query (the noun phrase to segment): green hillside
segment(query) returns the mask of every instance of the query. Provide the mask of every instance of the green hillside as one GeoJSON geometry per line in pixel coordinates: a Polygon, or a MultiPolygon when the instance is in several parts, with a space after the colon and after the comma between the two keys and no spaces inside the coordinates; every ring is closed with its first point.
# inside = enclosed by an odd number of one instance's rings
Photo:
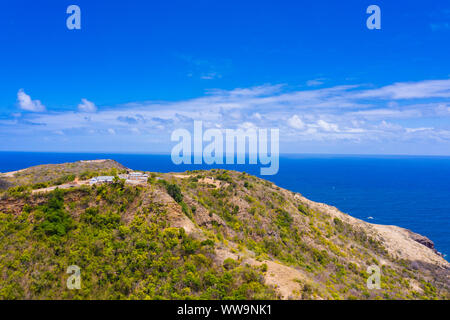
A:
{"type": "Polygon", "coordinates": [[[118,179],[112,184],[79,186],[71,189],[37,193],[31,193],[30,183],[4,191],[0,203],[0,298],[7,299],[444,299],[449,299],[449,264],[431,249],[405,236],[407,230],[371,225],[343,214],[334,208],[312,202],[297,194],[280,188],[267,181],[239,172],[219,170],[169,174],[151,174],[148,182],[135,186],[118,179]],[[66,288],[67,267],[76,264],[81,270],[81,290],[70,290],[66,288]],[[381,269],[381,289],[368,289],[366,284],[368,276],[367,267],[375,265],[381,269]],[[392,250],[396,240],[403,251],[392,250]]]}

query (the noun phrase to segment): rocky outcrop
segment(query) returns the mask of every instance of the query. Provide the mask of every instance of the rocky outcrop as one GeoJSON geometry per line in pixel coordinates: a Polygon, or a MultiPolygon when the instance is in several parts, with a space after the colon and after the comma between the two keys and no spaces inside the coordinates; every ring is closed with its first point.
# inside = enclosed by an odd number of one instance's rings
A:
{"type": "Polygon", "coordinates": [[[434,242],[425,236],[415,233],[409,230],[407,230],[409,234],[411,239],[423,245],[428,248],[432,249],[437,255],[443,256],[442,254],[435,249],[434,242]]]}

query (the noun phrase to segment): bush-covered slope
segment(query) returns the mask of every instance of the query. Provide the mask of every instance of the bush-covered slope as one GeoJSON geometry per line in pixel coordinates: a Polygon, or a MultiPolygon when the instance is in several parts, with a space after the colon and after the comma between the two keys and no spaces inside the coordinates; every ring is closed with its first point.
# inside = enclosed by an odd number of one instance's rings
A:
{"type": "Polygon", "coordinates": [[[267,181],[243,173],[221,170],[189,172],[182,174],[152,174],[147,185],[131,186],[119,181],[110,185],[88,186],[42,194],[7,193],[0,202],[0,298],[39,299],[57,298],[144,299],[273,299],[449,299],[449,264],[431,249],[409,238],[405,230],[372,225],[347,216],[334,208],[312,202],[297,194],[280,188],[267,181]],[[67,269],[71,264],[81,267],[81,290],[66,289],[67,269]],[[367,266],[379,266],[381,270],[381,290],[367,289],[367,266]]]}
{"type": "Polygon", "coordinates": [[[13,172],[4,173],[0,173],[0,189],[6,189],[10,187],[27,185],[34,189],[42,188],[51,185],[56,185],[72,181],[76,178],[83,179],[87,179],[97,174],[117,174],[118,171],[122,171],[127,168],[113,160],[104,159],[104,160],[79,161],[72,163],[53,164],[45,165],[40,165],[13,172]]]}
{"type": "Polygon", "coordinates": [[[268,299],[276,298],[275,291],[264,284],[262,273],[247,266],[213,264],[214,246],[211,241],[202,241],[186,234],[183,228],[172,228],[168,223],[165,210],[155,202],[138,209],[129,223],[124,223],[121,216],[126,208],[121,201],[135,201],[141,194],[143,190],[118,185],[94,190],[86,189],[71,192],[71,196],[82,199],[82,203],[105,201],[101,206],[88,206],[77,216],[71,215],[70,210],[79,204],[69,201],[65,202],[64,191],[57,190],[48,195],[48,200],[45,204],[34,207],[26,206],[19,215],[0,213],[1,250],[0,255],[0,299],[122,299],[126,298],[139,299],[268,299]],[[68,290],[66,286],[66,268],[72,264],[81,268],[81,290],[68,290]]]}
{"type": "Polygon", "coordinates": [[[259,260],[276,260],[302,271],[306,279],[297,295],[305,298],[436,298],[448,296],[448,263],[430,249],[412,240],[408,244],[411,250],[419,248],[427,253],[423,256],[418,252],[414,260],[406,261],[402,256],[387,250],[383,239],[372,225],[359,221],[339,212],[339,215],[330,214],[330,210],[321,210],[319,206],[299,195],[277,187],[271,183],[243,173],[215,170],[211,172],[191,173],[188,178],[178,180],[187,196],[186,202],[198,212],[202,211],[212,219],[204,219],[195,213],[192,217],[206,229],[210,230],[220,238],[228,240],[252,251],[259,260]],[[367,268],[370,264],[381,267],[381,278],[382,290],[368,290],[366,286],[367,268]],[[215,177],[215,181],[220,181],[219,188],[208,183],[205,177],[215,177]]]}

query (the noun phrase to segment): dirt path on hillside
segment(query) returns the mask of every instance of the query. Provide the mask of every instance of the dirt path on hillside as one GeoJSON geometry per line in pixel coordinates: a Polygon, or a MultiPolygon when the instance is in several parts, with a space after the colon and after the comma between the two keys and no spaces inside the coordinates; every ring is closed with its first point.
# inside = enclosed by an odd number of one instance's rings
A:
{"type": "Polygon", "coordinates": [[[227,248],[222,245],[216,248],[216,262],[219,264],[223,264],[224,260],[228,258],[236,260],[241,259],[242,263],[259,268],[265,263],[267,266],[267,270],[264,275],[266,285],[272,285],[280,295],[280,298],[285,300],[290,299],[301,299],[300,292],[303,287],[300,283],[308,283],[307,278],[301,271],[274,261],[268,260],[258,261],[252,257],[253,253],[251,252],[235,254],[228,248],[227,248]]]}
{"type": "Polygon", "coordinates": [[[32,191],[32,194],[45,193],[50,192],[56,189],[56,188],[61,189],[68,189],[78,187],[84,185],[89,185],[89,180],[82,180],[80,181],[76,179],[76,180],[70,183],[58,185],[59,186],[52,186],[44,188],[38,189],[32,191]]]}

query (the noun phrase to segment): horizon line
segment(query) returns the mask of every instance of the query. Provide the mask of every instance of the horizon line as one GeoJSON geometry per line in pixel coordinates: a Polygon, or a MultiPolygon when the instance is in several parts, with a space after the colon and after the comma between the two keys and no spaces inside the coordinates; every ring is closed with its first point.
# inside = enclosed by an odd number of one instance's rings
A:
{"type": "MultiPolygon", "coordinates": [[[[388,153],[384,154],[380,153],[333,153],[284,153],[280,152],[279,155],[280,157],[285,156],[365,156],[363,157],[371,156],[378,157],[382,156],[391,157],[437,157],[450,158],[450,154],[444,155],[446,154],[396,154],[388,153]]],[[[65,154],[78,154],[111,155],[117,154],[118,155],[152,155],[169,156],[172,154],[169,152],[137,152],[131,151],[127,152],[113,151],[38,151],[16,150],[0,150],[0,153],[42,153],[65,154]]],[[[246,156],[250,155],[246,152],[246,156]]],[[[196,155],[193,152],[192,155],[196,155]]]]}

